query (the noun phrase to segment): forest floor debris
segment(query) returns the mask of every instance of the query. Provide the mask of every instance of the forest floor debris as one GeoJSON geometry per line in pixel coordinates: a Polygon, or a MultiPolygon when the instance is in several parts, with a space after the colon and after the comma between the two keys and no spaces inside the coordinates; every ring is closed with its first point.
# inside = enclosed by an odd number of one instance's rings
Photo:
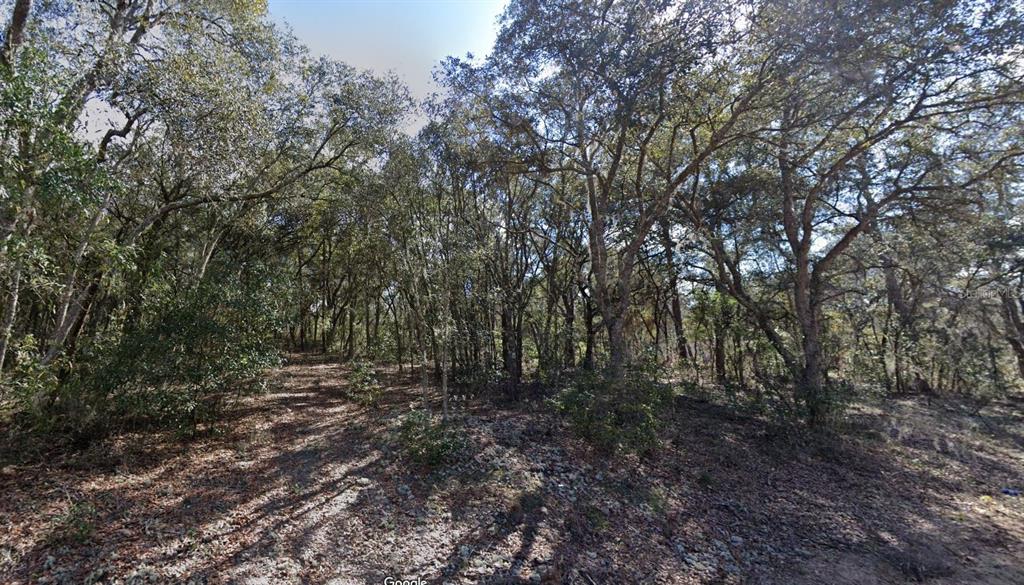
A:
{"type": "Polygon", "coordinates": [[[1000,491],[1024,483],[1024,406],[1018,401],[990,405],[977,414],[948,401],[891,400],[884,409],[859,405],[851,413],[847,432],[820,445],[780,438],[770,425],[705,402],[679,399],[662,448],[650,457],[603,457],[578,441],[538,402],[503,404],[481,396],[461,403],[454,415],[467,445],[457,462],[431,471],[408,464],[394,438],[402,415],[422,397],[412,378],[390,372],[376,406],[362,405],[349,394],[346,368],[317,357],[291,356],[268,393],[241,400],[214,431],[190,441],[159,433],[123,435],[61,457],[26,463],[8,451],[0,468],[0,581],[7,583],[383,583],[385,578],[421,578],[430,583],[863,583],[1024,584],[1024,499],[1000,491]]]}

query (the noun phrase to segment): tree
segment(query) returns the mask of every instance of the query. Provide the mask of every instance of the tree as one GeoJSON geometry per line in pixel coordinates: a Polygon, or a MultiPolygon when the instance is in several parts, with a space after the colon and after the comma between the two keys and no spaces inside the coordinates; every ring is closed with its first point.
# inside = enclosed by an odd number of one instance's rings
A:
{"type": "MultiPolygon", "coordinates": [[[[978,2],[948,3],[921,9],[887,3],[853,3],[829,6],[797,2],[772,5],[754,23],[752,38],[769,52],[777,52],[781,37],[785,51],[779,55],[780,79],[772,99],[776,106],[756,139],[761,158],[755,164],[774,170],[775,177],[763,190],[777,205],[773,218],[786,245],[779,253],[792,280],[792,301],[800,339],[795,353],[790,350],[765,309],[743,290],[743,262],[731,254],[723,240],[707,233],[714,256],[728,268],[721,284],[752,313],[782,357],[797,383],[809,422],[817,425],[828,414],[826,359],[822,345],[822,308],[831,296],[830,275],[835,264],[857,238],[876,227],[927,205],[957,206],[972,200],[986,180],[999,174],[1021,156],[1020,144],[992,132],[1020,102],[1021,80],[1010,59],[1021,33],[1021,20],[1012,7],[978,2]],[[856,13],[870,16],[840,29],[843,15],[856,13]]],[[[690,200],[691,219],[700,225],[699,200],[690,200]]]]}
{"type": "MultiPolygon", "coordinates": [[[[463,67],[465,77],[483,76],[495,103],[496,116],[512,137],[534,145],[531,168],[541,176],[561,170],[578,176],[585,208],[594,297],[608,335],[611,377],[620,377],[629,358],[627,322],[636,260],[649,234],[667,212],[677,191],[696,176],[702,164],[713,152],[738,137],[738,124],[766,82],[766,69],[738,83],[725,64],[736,57],[734,45],[741,28],[736,20],[720,16],[730,10],[712,10],[705,2],[687,2],[677,6],[662,2],[619,3],[522,1],[509,5],[495,49],[486,67],[476,72],[463,67]],[[708,96],[722,96],[727,87],[739,91],[717,102],[708,96]]],[[[453,88],[460,92],[480,86],[481,82],[453,76],[453,88]]]]}

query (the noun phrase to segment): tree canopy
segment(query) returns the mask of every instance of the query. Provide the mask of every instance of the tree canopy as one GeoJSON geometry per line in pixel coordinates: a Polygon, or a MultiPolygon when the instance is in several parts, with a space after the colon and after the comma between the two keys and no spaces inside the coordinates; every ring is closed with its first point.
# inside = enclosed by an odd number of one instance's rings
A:
{"type": "Polygon", "coordinates": [[[510,1],[494,47],[484,60],[449,58],[435,70],[443,92],[418,105],[398,80],[311,55],[298,41],[269,23],[264,2],[139,0],[14,2],[0,3],[4,29],[0,60],[0,373],[5,403],[35,427],[87,435],[130,423],[195,425],[230,387],[257,380],[283,350],[322,351],[347,362],[370,360],[416,369],[426,385],[451,386],[500,385],[514,398],[531,382],[556,387],[592,374],[597,393],[639,395],[637,371],[661,382],[724,389],[759,408],[815,426],[828,425],[855,396],[928,390],[989,397],[1019,389],[1024,375],[1024,278],[1021,181],[1024,20],[1019,3],[985,0],[931,2],[762,0],[510,1]],[[418,107],[429,120],[414,137],[402,132],[418,107]]]}

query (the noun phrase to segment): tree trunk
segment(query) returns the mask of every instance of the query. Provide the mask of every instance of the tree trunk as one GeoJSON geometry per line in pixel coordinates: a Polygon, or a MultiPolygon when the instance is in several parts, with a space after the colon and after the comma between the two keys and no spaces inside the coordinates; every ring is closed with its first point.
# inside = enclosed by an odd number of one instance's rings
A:
{"type": "Polygon", "coordinates": [[[511,359],[511,329],[509,321],[510,319],[507,308],[503,306],[500,315],[501,339],[502,368],[511,379],[512,372],[511,359]]]}
{"type": "Polygon", "coordinates": [[[11,19],[7,28],[3,45],[0,49],[0,65],[13,71],[13,62],[14,54],[18,47],[22,42],[24,37],[24,33],[31,8],[31,0],[16,0],[11,15],[11,19]]]}
{"type": "Polygon", "coordinates": [[[1020,376],[1024,379],[1024,319],[1020,316],[1024,306],[1024,298],[1020,299],[1015,298],[1007,291],[1000,294],[1000,298],[1007,327],[1006,338],[1016,357],[1020,376]]]}
{"type": "Polygon", "coordinates": [[[743,342],[741,334],[737,332],[734,334],[733,343],[735,350],[735,356],[734,361],[736,378],[741,388],[747,388],[745,373],[745,355],[743,342]]]}
{"type": "Polygon", "coordinates": [[[596,337],[595,312],[592,301],[586,297],[584,304],[584,317],[586,332],[585,352],[582,365],[587,370],[593,370],[595,365],[595,347],[596,337]]]}
{"type": "Polygon", "coordinates": [[[197,272],[196,279],[196,286],[198,286],[202,281],[219,242],[222,232],[216,232],[213,236],[210,242],[204,244],[203,252],[197,272]]]}
{"type": "Polygon", "coordinates": [[[428,373],[427,375],[428,360],[426,348],[421,337],[420,342],[421,363],[420,366],[420,382],[423,408],[429,413],[430,411],[430,403],[428,393],[428,373]]]}
{"type": "Polygon", "coordinates": [[[799,394],[807,410],[807,421],[810,427],[816,427],[825,423],[825,416],[827,409],[825,390],[825,374],[820,337],[819,304],[815,287],[808,282],[804,288],[798,273],[797,288],[797,313],[802,339],[802,350],[804,361],[798,388],[799,394]]]}
{"type": "Polygon", "coordinates": [[[442,424],[447,424],[449,416],[449,396],[448,387],[449,365],[449,352],[447,339],[442,340],[441,355],[441,379],[442,401],[442,424]]]}
{"type": "Polygon", "coordinates": [[[320,314],[323,310],[322,306],[312,317],[312,326],[310,338],[310,345],[313,350],[315,349],[319,335],[318,335],[320,319],[320,314]]]}
{"type": "Polygon", "coordinates": [[[502,335],[502,352],[504,369],[509,376],[513,386],[517,387],[521,384],[522,372],[522,334],[521,319],[517,319],[510,307],[503,306],[501,315],[502,335]]]}
{"type": "Polygon", "coordinates": [[[403,365],[404,355],[402,331],[400,325],[397,312],[393,310],[394,322],[394,330],[396,345],[396,354],[395,358],[398,363],[399,374],[403,373],[403,365]]]}
{"type": "Polygon", "coordinates": [[[564,326],[562,334],[563,338],[563,348],[562,363],[565,368],[571,368],[575,367],[575,343],[574,334],[575,312],[575,294],[563,294],[564,320],[564,326]]]}
{"type": "Polygon", "coordinates": [[[817,324],[815,323],[804,332],[803,350],[805,355],[805,361],[803,375],[801,382],[802,390],[808,411],[808,424],[813,427],[819,426],[825,422],[825,416],[827,409],[825,393],[825,377],[822,359],[820,342],[818,336],[817,324]]]}
{"type": "Polygon", "coordinates": [[[669,278],[668,283],[670,299],[670,311],[675,335],[676,357],[684,361],[689,358],[686,338],[683,326],[681,304],[678,289],[678,273],[675,265],[674,250],[674,244],[671,239],[668,221],[661,221],[661,236],[669,278]]]}
{"type": "Polygon", "coordinates": [[[364,332],[365,338],[364,343],[364,355],[368,355],[372,342],[373,337],[370,304],[369,298],[367,298],[364,303],[364,332]]]}
{"type": "Polygon", "coordinates": [[[71,330],[67,344],[67,352],[69,356],[74,356],[76,351],[78,339],[81,333],[90,317],[102,278],[102,272],[96,274],[86,289],[86,294],[83,303],[84,308],[80,313],[71,330]]]}
{"type": "Polygon", "coordinates": [[[61,300],[57,309],[54,332],[51,338],[50,346],[42,360],[42,364],[48,364],[62,351],[68,335],[81,309],[81,304],[85,291],[76,300],[75,289],[78,272],[90,242],[90,238],[105,217],[112,199],[112,194],[108,193],[101,206],[96,212],[87,227],[80,243],[77,248],[67,277],[62,290],[61,300]],[[76,301],[74,308],[71,304],[76,301]]]}
{"type": "Polygon", "coordinates": [[[725,334],[724,327],[719,319],[715,321],[713,326],[714,334],[714,341],[713,354],[715,375],[716,383],[721,386],[725,386],[727,382],[725,334]]]}
{"type": "Polygon", "coordinates": [[[610,379],[615,381],[622,380],[625,375],[625,370],[628,359],[628,343],[624,323],[624,318],[620,317],[611,319],[607,326],[609,341],[609,366],[608,370],[610,379]]]}
{"type": "Polygon", "coordinates": [[[18,305],[21,276],[21,267],[19,263],[15,269],[11,281],[11,288],[9,293],[8,300],[3,323],[0,327],[0,373],[2,373],[10,338],[12,333],[18,305]]]}
{"type": "Polygon", "coordinates": [[[348,312],[348,327],[346,343],[345,361],[350,361],[354,358],[355,352],[355,311],[350,309],[348,312]]]}

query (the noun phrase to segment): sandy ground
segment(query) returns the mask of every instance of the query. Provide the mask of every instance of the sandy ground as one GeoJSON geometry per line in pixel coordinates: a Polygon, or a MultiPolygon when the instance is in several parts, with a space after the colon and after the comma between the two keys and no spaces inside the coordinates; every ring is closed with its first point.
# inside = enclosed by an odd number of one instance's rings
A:
{"type": "Polygon", "coordinates": [[[397,447],[394,429],[420,393],[406,378],[387,374],[388,388],[379,408],[362,407],[348,397],[344,368],[317,359],[295,357],[275,374],[271,391],[233,405],[218,431],[188,442],[157,432],[114,437],[80,452],[29,463],[8,456],[0,471],[0,583],[384,583],[385,577],[422,579],[430,583],[643,583],[1024,584],[1024,498],[1001,494],[1002,488],[1024,485],[1024,401],[1000,403],[974,415],[954,402],[893,401],[880,408],[857,407],[844,437],[817,446],[782,438],[767,424],[709,404],[680,398],[666,432],[664,447],[649,458],[601,456],[576,439],[537,401],[506,405],[479,396],[462,402],[454,419],[469,444],[459,463],[432,472],[410,465],[397,447]]]}

